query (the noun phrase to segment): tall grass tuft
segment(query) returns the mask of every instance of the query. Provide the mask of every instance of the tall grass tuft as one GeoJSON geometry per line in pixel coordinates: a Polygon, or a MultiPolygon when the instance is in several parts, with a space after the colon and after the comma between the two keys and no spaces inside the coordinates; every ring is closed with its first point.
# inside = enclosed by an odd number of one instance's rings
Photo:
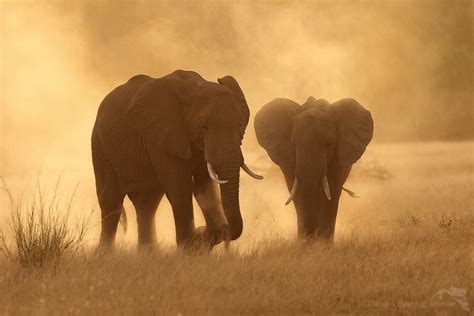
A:
{"type": "Polygon", "coordinates": [[[69,220],[77,185],[69,199],[63,202],[59,196],[58,189],[60,182],[59,178],[51,197],[47,198],[38,183],[34,191],[31,201],[25,201],[23,192],[16,199],[7,186],[6,182],[2,178],[3,189],[9,197],[11,219],[8,234],[0,233],[0,250],[10,259],[18,262],[24,266],[41,266],[52,262],[57,263],[65,253],[74,254],[78,251],[87,231],[90,218],[84,218],[75,224],[74,228],[69,227],[69,220]]]}

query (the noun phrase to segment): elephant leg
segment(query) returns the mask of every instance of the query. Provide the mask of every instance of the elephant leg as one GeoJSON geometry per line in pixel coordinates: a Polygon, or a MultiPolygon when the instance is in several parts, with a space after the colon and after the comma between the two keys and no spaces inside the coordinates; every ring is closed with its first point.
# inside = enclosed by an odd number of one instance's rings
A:
{"type": "Polygon", "coordinates": [[[118,225],[122,212],[124,212],[123,206],[123,202],[125,195],[121,193],[117,182],[115,178],[115,175],[110,172],[109,177],[104,177],[104,179],[98,179],[101,177],[96,177],[97,187],[97,192],[99,203],[101,210],[101,232],[99,246],[100,249],[112,248],[115,240],[118,225]]]}
{"type": "Polygon", "coordinates": [[[155,191],[141,192],[133,192],[128,194],[128,195],[134,206],[136,210],[137,217],[138,233],[138,242],[139,246],[150,245],[156,244],[156,235],[155,216],[157,208],[164,194],[163,190],[153,190],[155,191]]]}
{"type": "Polygon", "coordinates": [[[178,247],[183,247],[191,243],[195,236],[195,229],[193,209],[192,198],[192,179],[190,178],[188,183],[181,185],[178,184],[170,186],[166,193],[172,207],[175,222],[176,236],[176,240],[178,247]]]}
{"type": "Polygon", "coordinates": [[[219,192],[218,185],[211,180],[208,174],[206,164],[204,161],[195,169],[193,176],[193,193],[203,213],[206,223],[206,232],[205,230],[206,237],[211,245],[215,245],[219,243],[224,239],[228,224],[223,208],[219,192]]]}
{"type": "Polygon", "coordinates": [[[176,233],[176,240],[178,247],[183,247],[191,243],[195,236],[195,229],[193,209],[192,198],[192,169],[190,160],[186,160],[165,154],[160,156],[159,160],[156,165],[158,167],[157,173],[165,192],[166,196],[170,203],[172,208],[175,223],[176,233]]]}
{"type": "Polygon", "coordinates": [[[99,245],[99,249],[105,249],[113,247],[115,239],[117,228],[123,209],[123,201],[125,194],[121,192],[116,174],[115,173],[110,162],[104,152],[101,144],[99,142],[96,134],[92,139],[92,153],[94,172],[96,180],[96,192],[98,197],[99,205],[101,209],[101,232],[99,245]]]}

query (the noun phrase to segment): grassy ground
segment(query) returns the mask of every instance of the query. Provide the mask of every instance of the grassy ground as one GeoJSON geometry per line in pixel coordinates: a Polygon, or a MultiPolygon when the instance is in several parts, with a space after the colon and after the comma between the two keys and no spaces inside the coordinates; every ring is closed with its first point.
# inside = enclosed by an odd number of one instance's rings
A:
{"type": "MultiPolygon", "coordinates": [[[[329,248],[318,244],[308,246],[294,242],[294,209],[282,205],[287,196],[278,171],[262,162],[260,168],[266,174],[266,180],[258,183],[242,178],[242,206],[246,232],[229,252],[219,247],[210,255],[183,254],[174,250],[168,212],[162,210],[157,223],[161,245],[157,250],[137,252],[131,241],[136,239],[135,231],[120,235],[118,251],[114,254],[94,255],[88,245],[74,257],[66,256],[58,263],[38,268],[26,268],[0,255],[0,314],[206,314],[302,314],[306,313],[425,314],[461,313],[466,312],[451,297],[445,296],[440,300],[433,296],[438,290],[452,288],[470,289],[474,284],[474,211],[474,143],[431,143],[427,144],[407,144],[373,145],[356,168],[346,185],[362,197],[354,200],[345,195],[341,200],[335,245],[329,248]]],[[[473,291],[464,295],[473,313],[474,309],[473,291]]],[[[94,244],[98,233],[93,228],[90,238],[94,244]]],[[[129,206],[128,211],[133,220],[133,212],[129,206]]]]}

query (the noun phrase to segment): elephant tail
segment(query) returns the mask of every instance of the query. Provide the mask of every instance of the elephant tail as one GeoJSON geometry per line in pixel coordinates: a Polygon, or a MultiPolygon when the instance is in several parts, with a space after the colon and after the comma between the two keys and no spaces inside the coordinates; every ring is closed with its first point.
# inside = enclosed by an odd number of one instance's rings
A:
{"type": "Polygon", "coordinates": [[[125,233],[127,232],[128,224],[127,216],[125,211],[124,207],[122,207],[121,212],[120,220],[120,224],[121,224],[125,233]]]}

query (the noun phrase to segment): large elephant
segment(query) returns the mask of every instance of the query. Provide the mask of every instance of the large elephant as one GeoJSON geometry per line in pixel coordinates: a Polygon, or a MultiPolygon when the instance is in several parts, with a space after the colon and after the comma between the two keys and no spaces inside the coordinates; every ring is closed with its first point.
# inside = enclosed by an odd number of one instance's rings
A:
{"type": "Polygon", "coordinates": [[[255,116],[255,130],[259,144],[265,149],[270,157],[281,169],[284,175],[290,196],[286,204],[294,202],[297,215],[298,238],[333,241],[336,219],[341,191],[352,166],[363,154],[373,135],[373,122],[370,112],[353,99],[343,99],[332,104],[323,99],[317,100],[310,96],[302,106],[288,99],[279,98],[272,101],[262,107],[255,116]]]}
{"type": "Polygon", "coordinates": [[[135,76],[109,93],[100,105],[92,134],[92,155],[98,199],[101,210],[102,225],[99,248],[107,248],[113,245],[120,216],[124,214],[123,205],[124,196],[128,195],[136,210],[137,216],[139,245],[152,244],[156,241],[155,222],[155,211],[165,193],[171,205],[175,222],[177,244],[184,247],[203,243],[210,247],[224,240],[235,240],[242,234],[243,224],[239,203],[239,171],[241,167],[253,177],[260,178],[245,165],[240,146],[249,118],[249,109],[243,93],[235,79],[229,75],[219,79],[217,83],[207,81],[195,72],[179,70],[161,78],[154,78],[144,75],[135,76]],[[207,226],[195,229],[192,199],[193,193],[203,213],[207,226]]]}

